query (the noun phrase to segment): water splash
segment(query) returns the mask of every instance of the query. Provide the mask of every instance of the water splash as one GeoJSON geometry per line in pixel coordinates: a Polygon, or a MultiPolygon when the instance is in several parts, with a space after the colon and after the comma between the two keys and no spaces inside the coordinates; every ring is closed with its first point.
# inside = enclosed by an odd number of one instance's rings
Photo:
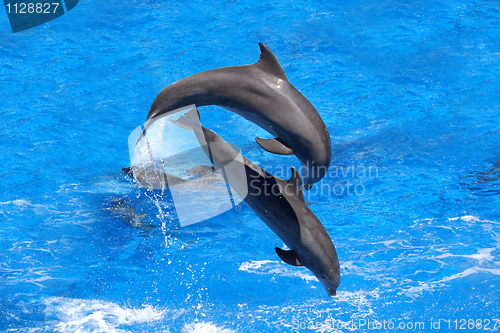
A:
{"type": "Polygon", "coordinates": [[[58,319],[54,326],[55,331],[63,333],[76,332],[82,333],[91,332],[121,333],[128,332],[123,326],[144,324],[156,322],[163,320],[167,314],[172,315],[180,315],[182,311],[168,311],[165,309],[158,309],[146,304],[141,308],[132,308],[119,305],[115,303],[96,300],[73,299],[60,297],[52,297],[44,301],[47,314],[56,316],[58,319]]]}

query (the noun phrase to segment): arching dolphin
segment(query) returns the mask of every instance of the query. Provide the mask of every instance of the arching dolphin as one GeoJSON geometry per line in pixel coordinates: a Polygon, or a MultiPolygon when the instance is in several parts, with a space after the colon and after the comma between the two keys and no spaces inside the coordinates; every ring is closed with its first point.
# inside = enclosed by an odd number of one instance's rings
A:
{"type": "Polygon", "coordinates": [[[312,185],[322,179],[326,173],[331,159],[331,147],[329,133],[322,119],[314,107],[288,80],[282,68],[274,55],[265,44],[259,43],[261,54],[258,62],[251,65],[226,67],[202,72],[173,83],[164,88],[155,99],[148,114],[143,133],[152,121],[156,118],[179,108],[194,104],[198,107],[210,105],[216,105],[233,112],[256,124],[277,138],[271,139],[256,138],[257,143],[263,148],[271,153],[287,155],[295,154],[301,163],[304,176],[305,187],[308,191],[312,185]]]}
{"type": "Polygon", "coordinates": [[[177,120],[172,121],[181,127],[193,130],[201,146],[217,170],[223,174],[227,182],[249,206],[267,225],[291,250],[286,251],[276,247],[277,254],[286,263],[296,266],[305,266],[316,276],[330,296],[335,296],[340,282],[340,269],[336,251],[331,239],[321,222],[308,207],[305,202],[302,189],[302,178],[296,169],[292,168],[292,177],[287,181],[273,176],[242,156],[222,138],[212,131],[201,126],[196,109],[192,109],[177,120]],[[236,172],[243,166],[245,170],[244,179],[240,179],[242,173],[236,172]]]}

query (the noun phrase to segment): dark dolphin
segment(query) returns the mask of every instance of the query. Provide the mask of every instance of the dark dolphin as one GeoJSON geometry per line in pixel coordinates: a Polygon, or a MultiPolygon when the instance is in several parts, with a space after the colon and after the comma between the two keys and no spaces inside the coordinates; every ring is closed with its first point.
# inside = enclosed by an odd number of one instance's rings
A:
{"type": "Polygon", "coordinates": [[[193,130],[201,146],[217,170],[223,174],[226,180],[244,201],[291,250],[275,249],[279,257],[288,264],[296,266],[305,266],[316,276],[330,296],[335,296],[340,282],[340,269],[337,254],[332,241],[321,222],[308,207],[305,202],[302,189],[302,179],[298,171],[292,167],[292,176],[288,181],[273,176],[242,156],[223,139],[212,131],[201,126],[197,110],[193,109],[173,122],[183,128],[193,130]],[[236,179],[242,174],[234,171],[244,166],[246,179],[236,179]]]}
{"type": "Polygon", "coordinates": [[[208,175],[209,175],[216,172],[216,170],[213,166],[199,165],[187,170],[184,171],[187,173],[201,177],[208,175]]]}
{"type": "Polygon", "coordinates": [[[256,124],[277,138],[271,139],[256,138],[257,143],[267,151],[278,154],[289,155],[295,154],[301,163],[304,176],[305,187],[308,191],[312,185],[322,179],[326,173],[331,159],[331,147],[329,133],[322,119],[314,107],[288,80],[282,68],[274,55],[265,44],[259,43],[261,53],[259,61],[251,65],[226,67],[202,72],[173,83],[163,89],[155,99],[149,112],[143,133],[153,120],[174,110],[193,104],[198,106],[216,105],[233,112],[256,124]]]}
{"type": "Polygon", "coordinates": [[[171,186],[186,183],[187,181],[183,179],[173,175],[164,173],[164,172],[151,168],[147,168],[138,166],[133,166],[126,168],[122,168],[122,172],[131,178],[141,187],[146,188],[150,190],[162,190],[166,189],[167,185],[171,186]]]}
{"type": "MultiPolygon", "coordinates": [[[[212,166],[200,165],[184,172],[200,177],[198,179],[186,180],[171,174],[169,174],[151,167],[133,166],[125,168],[122,168],[122,172],[129,177],[133,179],[138,186],[149,190],[164,190],[169,187],[180,185],[193,185],[197,184],[199,185],[215,183],[222,179],[212,166]],[[203,183],[199,182],[201,179],[203,183]]],[[[213,189],[213,187],[206,187],[207,190],[213,189]]]]}
{"type": "Polygon", "coordinates": [[[115,198],[111,198],[108,203],[110,207],[104,208],[113,215],[121,219],[128,225],[133,228],[149,230],[153,229],[157,226],[143,221],[147,218],[148,214],[138,212],[134,208],[130,207],[130,203],[129,203],[122,199],[115,198]]]}

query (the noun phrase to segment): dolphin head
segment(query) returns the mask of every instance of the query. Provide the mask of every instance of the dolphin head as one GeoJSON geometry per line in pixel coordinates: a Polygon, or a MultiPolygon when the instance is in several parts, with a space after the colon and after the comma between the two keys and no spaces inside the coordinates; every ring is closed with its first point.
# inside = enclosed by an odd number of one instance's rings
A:
{"type": "Polygon", "coordinates": [[[293,266],[304,266],[310,270],[313,273],[323,286],[329,296],[336,296],[336,291],[340,283],[340,269],[336,252],[332,242],[328,237],[329,244],[318,241],[313,244],[311,242],[309,245],[301,244],[303,245],[296,244],[293,250],[288,250],[286,251],[279,248],[275,248],[278,255],[283,261],[293,266]]]}
{"type": "Polygon", "coordinates": [[[338,289],[340,282],[340,268],[336,252],[332,242],[329,239],[329,244],[322,244],[318,242],[319,251],[313,251],[320,253],[315,253],[311,257],[302,259],[303,263],[316,277],[323,286],[329,296],[336,296],[336,290],[338,289]]]}
{"type": "Polygon", "coordinates": [[[286,181],[280,180],[282,189],[286,189],[281,193],[283,194],[295,213],[288,225],[287,235],[286,239],[282,238],[286,244],[290,243],[291,250],[286,251],[275,247],[275,249],[279,257],[285,262],[293,266],[304,266],[310,270],[318,279],[325,289],[329,296],[335,296],[338,287],[340,283],[340,267],[335,247],[328,233],[318,218],[309,208],[305,202],[302,190],[302,179],[299,172],[292,167],[292,175],[290,179],[286,181]],[[286,187],[290,185],[298,191],[290,191],[286,187]]]}
{"type": "Polygon", "coordinates": [[[325,272],[319,276],[317,274],[316,276],[323,286],[325,290],[328,294],[330,296],[336,296],[336,291],[340,283],[340,275],[338,270],[333,269],[327,272],[325,272]]]}
{"type": "MultiPolygon", "coordinates": [[[[312,272],[323,286],[329,296],[336,296],[336,291],[340,283],[340,268],[335,248],[326,233],[326,237],[319,236],[314,242],[310,240],[301,244],[295,244],[294,249],[287,251],[277,248],[276,251],[282,260],[291,265],[296,266],[304,266],[312,272]]],[[[304,240],[309,237],[300,237],[304,240]]]]}
{"type": "Polygon", "coordinates": [[[317,217],[309,210],[309,209],[305,209],[300,217],[301,223],[301,242],[304,245],[299,254],[301,263],[309,269],[317,278],[330,296],[335,296],[340,283],[340,267],[335,247],[328,233],[317,217]]]}
{"type": "MultiPolygon", "coordinates": [[[[314,184],[318,182],[327,174],[329,165],[330,165],[331,154],[328,150],[328,153],[324,152],[318,151],[320,149],[315,149],[308,151],[306,157],[298,156],[301,162],[302,166],[301,170],[303,175],[304,187],[306,190],[310,190],[314,184]]],[[[319,146],[314,148],[320,148],[319,146]]]]}
{"type": "Polygon", "coordinates": [[[132,167],[128,167],[126,168],[122,168],[122,173],[123,173],[129,177],[132,178],[134,178],[133,168],[132,167]]]}

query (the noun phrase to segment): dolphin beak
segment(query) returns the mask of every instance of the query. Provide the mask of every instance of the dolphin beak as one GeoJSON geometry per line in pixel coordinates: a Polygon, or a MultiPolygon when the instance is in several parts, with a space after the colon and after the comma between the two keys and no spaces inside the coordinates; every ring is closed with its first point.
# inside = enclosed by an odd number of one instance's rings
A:
{"type": "Polygon", "coordinates": [[[122,172],[126,175],[133,178],[133,175],[132,168],[130,167],[126,168],[122,168],[122,172]]]}
{"type": "Polygon", "coordinates": [[[328,288],[326,291],[331,297],[336,296],[337,296],[337,290],[336,290],[332,288],[328,288]]]}
{"type": "Polygon", "coordinates": [[[327,283],[323,283],[322,281],[322,285],[329,296],[333,297],[336,296],[336,288],[327,283]]]}
{"type": "Polygon", "coordinates": [[[333,297],[336,296],[336,290],[332,288],[327,288],[326,290],[329,296],[333,297]]]}

